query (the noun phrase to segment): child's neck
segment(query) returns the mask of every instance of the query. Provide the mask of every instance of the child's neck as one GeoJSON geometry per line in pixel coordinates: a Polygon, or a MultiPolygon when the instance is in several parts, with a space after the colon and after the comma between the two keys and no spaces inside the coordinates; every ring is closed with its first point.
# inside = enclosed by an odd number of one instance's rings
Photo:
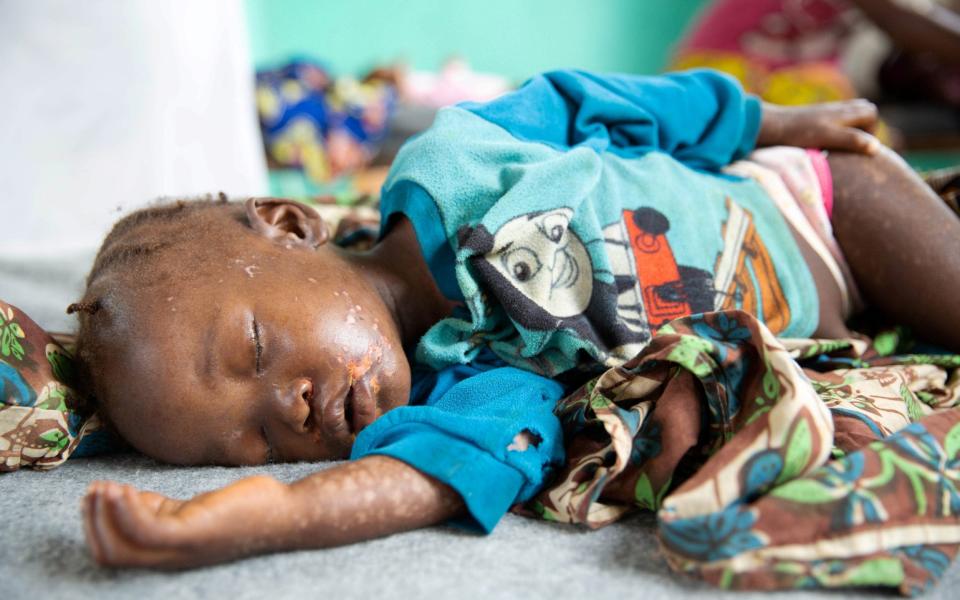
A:
{"type": "Polygon", "coordinates": [[[404,346],[409,347],[417,343],[422,336],[431,326],[451,313],[455,303],[444,297],[437,285],[421,253],[420,246],[413,227],[409,220],[400,216],[383,239],[368,252],[351,257],[364,278],[377,289],[391,313],[399,329],[404,346]]]}

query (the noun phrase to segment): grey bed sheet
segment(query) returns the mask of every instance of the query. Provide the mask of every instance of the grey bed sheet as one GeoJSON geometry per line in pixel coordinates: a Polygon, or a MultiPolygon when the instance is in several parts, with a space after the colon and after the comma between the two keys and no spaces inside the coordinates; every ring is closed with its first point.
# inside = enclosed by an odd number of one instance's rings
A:
{"type": "MultiPolygon", "coordinates": [[[[188,497],[251,474],[266,473],[289,482],[331,464],[292,464],[245,468],[180,468],[162,465],[141,456],[131,454],[84,460],[78,458],[51,472],[20,471],[0,476],[0,598],[7,600],[41,598],[120,598],[133,600],[195,598],[268,599],[299,598],[463,598],[470,599],[521,598],[525,600],[576,598],[692,598],[739,597],[671,573],[657,551],[653,515],[639,515],[596,532],[507,515],[491,536],[480,536],[448,527],[437,527],[340,548],[263,556],[188,572],[166,573],[142,570],[120,571],[102,569],[93,564],[85,548],[79,513],[80,498],[88,483],[96,479],[113,479],[177,497],[188,497]]],[[[795,592],[777,595],[782,599],[891,597],[887,591],[862,590],[851,592],[795,592]]],[[[954,598],[960,582],[960,567],[955,563],[929,598],[954,598]]]]}

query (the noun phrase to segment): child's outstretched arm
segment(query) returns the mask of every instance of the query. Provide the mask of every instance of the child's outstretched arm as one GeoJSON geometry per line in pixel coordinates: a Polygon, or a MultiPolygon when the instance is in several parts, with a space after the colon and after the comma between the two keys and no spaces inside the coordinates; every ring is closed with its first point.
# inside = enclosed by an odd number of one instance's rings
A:
{"type": "Polygon", "coordinates": [[[352,461],[317,473],[289,485],[265,476],[251,477],[184,502],[111,482],[93,482],[83,502],[86,538],[96,561],[106,566],[184,568],[222,562],[253,554],[340,545],[428,526],[460,516],[465,526],[489,533],[514,503],[529,501],[555,466],[563,463],[562,427],[552,410],[565,391],[556,381],[503,365],[489,356],[481,356],[472,365],[456,365],[420,379],[429,391],[422,404],[394,408],[364,429],[353,445],[352,461]]]}
{"type": "Polygon", "coordinates": [[[931,55],[941,62],[949,65],[960,66],[960,15],[957,11],[955,2],[952,6],[944,6],[932,0],[924,0],[909,2],[901,0],[852,0],[852,4],[856,5],[869,19],[889,36],[897,48],[911,52],[931,55]]]}
{"type": "Polygon", "coordinates": [[[133,567],[187,568],[228,561],[253,554],[339,545],[429,526],[449,519],[465,511],[462,499],[454,490],[403,462],[384,456],[371,456],[327,469],[288,485],[267,476],[248,477],[223,488],[182,501],[112,482],[93,482],[83,501],[84,523],[87,541],[96,561],[104,566],[133,567]]]}

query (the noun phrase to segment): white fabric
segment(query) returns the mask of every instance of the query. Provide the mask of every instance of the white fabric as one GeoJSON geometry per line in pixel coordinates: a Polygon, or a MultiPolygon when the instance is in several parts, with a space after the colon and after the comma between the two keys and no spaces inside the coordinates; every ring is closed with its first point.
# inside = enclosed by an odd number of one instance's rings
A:
{"type": "Polygon", "coordinates": [[[57,330],[73,329],[74,319],[63,314],[66,305],[78,299],[97,247],[113,222],[125,214],[161,196],[192,196],[220,191],[239,196],[266,193],[267,177],[255,115],[253,78],[243,6],[240,1],[68,0],[0,0],[0,222],[0,297],[20,307],[43,326],[57,330]]]}

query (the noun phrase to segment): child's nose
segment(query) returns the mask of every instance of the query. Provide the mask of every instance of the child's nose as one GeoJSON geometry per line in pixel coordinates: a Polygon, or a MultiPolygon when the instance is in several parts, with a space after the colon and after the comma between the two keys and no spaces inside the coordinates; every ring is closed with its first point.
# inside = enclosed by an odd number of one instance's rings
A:
{"type": "Polygon", "coordinates": [[[313,381],[305,377],[300,377],[288,382],[286,386],[281,387],[277,404],[280,408],[280,419],[296,433],[305,433],[310,427],[310,417],[313,411],[312,404],[314,393],[313,381]]]}

